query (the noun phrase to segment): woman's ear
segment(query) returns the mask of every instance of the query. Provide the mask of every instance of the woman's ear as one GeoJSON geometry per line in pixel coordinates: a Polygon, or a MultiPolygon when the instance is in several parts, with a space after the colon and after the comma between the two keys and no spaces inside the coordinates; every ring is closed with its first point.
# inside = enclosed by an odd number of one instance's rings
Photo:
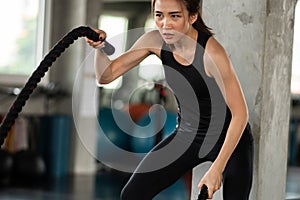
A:
{"type": "Polygon", "coordinates": [[[198,15],[196,12],[195,14],[191,14],[190,17],[190,22],[191,24],[195,23],[198,17],[198,15]]]}

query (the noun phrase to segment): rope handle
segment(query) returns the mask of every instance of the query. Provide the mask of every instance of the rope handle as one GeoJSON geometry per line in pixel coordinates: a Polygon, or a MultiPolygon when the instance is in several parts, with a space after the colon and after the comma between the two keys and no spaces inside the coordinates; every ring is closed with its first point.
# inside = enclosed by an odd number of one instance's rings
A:
{"type": "MultiPolygon", "coordinates": [[[[86,27],[83,26],[76,28],[71,31],[70,33],[74,32],[81,31],[82,35],[83,36],[77,36],[80,37],[85,36],[92,40],[96,42],[99,41],[100,41],[99,35],[89,27],[86,27]]],[[[108,42],[104,40],[101,40],[102,42],[105,41],[105,45],[103,49],[103,50],[107,55],[111,55],[115,52],[115,48],[108,42]]],[[[77,39],[76,37],[75,41],[77,39]]]]}
{"type": "Polygon", "coordinates": [[[197,200],[207,200],[208,198],[208,189],[206,185],[203,185],[199,194],[197,200]]]}
{"type": "MultiPolygon", "coordinates": [[[[14,125],[15,121],[29,97],[37,86],[41,79],[52,65],[55,60],[76,40],[80,37],[87,37],[94,41],[100,41],[99,36],[96,32],[89,27],[84,26],[80,26],[72,30],[63,37],[50,51],[44,58],[36,69],[29,78],[25,85],[9,109],[8,113],[7,113],[2,121],[0,128],[0,146],[2,146],[6,137],[7,137],[8,133],[13,125],[14,125]]],[[[108,55],[112,55],[115,50],[113,46],[106,41],[105,42],[105,46],[102,50],[108,55]]]]}

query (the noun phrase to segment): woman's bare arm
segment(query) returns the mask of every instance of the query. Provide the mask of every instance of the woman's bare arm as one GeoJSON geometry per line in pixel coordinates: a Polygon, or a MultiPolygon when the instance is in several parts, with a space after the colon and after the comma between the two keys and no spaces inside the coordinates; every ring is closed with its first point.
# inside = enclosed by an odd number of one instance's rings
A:
{"type": "Polygon", "coordinates": [[[248,110],[241,87],[235,72],[229,58],[224,49],[212,36],[208,41],[206,47],[206,51],[204,57],[205,71],[206,69],[207,74],[215,79],[222,92],[226,102],[231,112],[232,116],[231,121],[228,128],[226,137],[221,149],[216,159],[213,163],[204,181],[200,182],[198,186],[200,187],[208,181],[213,180],[219,180],[216,182],[207,184],[212,187],[209,190],[209,196],[211,199],[213,192],[219,189],[221,182],[221,177],[224,170],[228,161],[237,145],[248,121],[248,110]],[[212,176],[219,176],[215,179],[210,178],[212,176]]]}
{"type": "MultiPolygon", "coordinates": [[[[95,57],[94,66],[97,80],[101,84],[106,84],[111,82],[131,69],[136,66],[144,59],[151,54],[155,54],[159,56],[162,44],[162,40],[160,34],[156,31],[152,31],[146,33],[140,37],[132,47],[126,52],[115,59],[111,61],[108,56],[100,49],[102,48],[97,48],[95,53],[95,57]]],[[[92,43],[91,46],[101,45],[101,43],[92,43]]]]}

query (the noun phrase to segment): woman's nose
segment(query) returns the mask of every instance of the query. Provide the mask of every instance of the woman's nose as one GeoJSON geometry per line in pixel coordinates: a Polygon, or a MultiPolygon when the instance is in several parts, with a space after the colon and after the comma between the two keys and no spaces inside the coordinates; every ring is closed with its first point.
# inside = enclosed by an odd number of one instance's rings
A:
{"type": "Polygon", "coordinates": [[[165,29],[170,28],[172,27],[171,20],[166,17],[165,17],[163,21],[162,29],[163,28],[167,28],[165,29]]]}

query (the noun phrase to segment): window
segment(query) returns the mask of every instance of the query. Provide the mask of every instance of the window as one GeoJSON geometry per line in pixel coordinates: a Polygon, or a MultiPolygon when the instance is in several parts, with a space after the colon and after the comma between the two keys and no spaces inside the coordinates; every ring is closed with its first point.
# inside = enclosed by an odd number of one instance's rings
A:
{"type": "MultiPolygon", "coordinates": [[[[124,17],[113,16],[107,15],[101,15],[99,19],[99,27],[106,32],[107,36],[107,40],[115,47],[115,53],[109,57],[112,58],[112,59],[124,52],[126,41],[126,37],[128,36],[124,33],[126,33],[128,28],[128,19],[124,17]]],[[[122,83],[122,77],[119,77],[114,81],[108,84],[102,85],[98,85],[106,89],[117,89],[121,87],[122,83]]]]}
{"type": "Polygon", "coordinates": [[[43,35],[44,25],[44,5],[46,0],[11,0],[7,2],[0,7],[0,26],[4,29],[0,33],[0,52],[1,56],[0,65],[0,84],[10,84],[17,85],[25,83],[29,76],[37,66],[41,60],[43,53],[44,39],[43,35]]]}
{"type": "Polygon", "coordinates": [[[294,32],[293,51],[292,70],[291,90],[293,96],[295,96],[299,97],[300,95],[300,51],[300,7],[299,2],[297,2],[295,10],[295,17],[294,32]]]}

